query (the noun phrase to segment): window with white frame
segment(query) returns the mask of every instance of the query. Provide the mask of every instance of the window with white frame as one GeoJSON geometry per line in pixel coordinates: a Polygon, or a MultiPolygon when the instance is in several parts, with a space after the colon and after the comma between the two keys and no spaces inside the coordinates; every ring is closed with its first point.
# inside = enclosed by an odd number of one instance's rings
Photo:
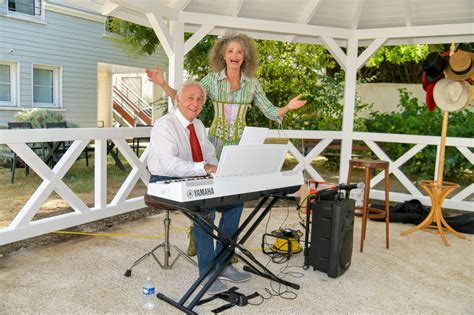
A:
{"type": "Polygon", "coordinates": [[[17,82],[16,63],[4,61],[0,61],[0,107],[11,106],[17,106],[17,82]]]}
{"type": "Polygon", "coordinates": [[[35,65],[33,67],[33,105],[36,107],[60,107],[60,68],[55,66],[35,65]]]}
{"type": "Polygon", "coordinates": [[[8,10],[11,12],[19,13],[34,16],[41,16],[42,12],[42,7],[41,9],[42,1],[43,0],[8,0],[8,10]]]}

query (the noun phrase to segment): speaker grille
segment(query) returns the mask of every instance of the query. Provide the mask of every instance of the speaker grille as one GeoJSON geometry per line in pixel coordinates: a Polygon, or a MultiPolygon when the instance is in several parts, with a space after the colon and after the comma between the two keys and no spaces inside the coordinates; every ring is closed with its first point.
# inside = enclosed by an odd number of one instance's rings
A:
{"type": "Polygon", "coordinates": [[[326,273],[331,277],[337,277],[343,274],[349,268],[351,261],[353,242],[354,206],[354,201],[350,199],[332,201],[320,200],[311,203],[312,213],[311,240],[311,247],[304,246],[309,249],[305,252],[305,266],[311,265],[316,269],[326,273]]]}

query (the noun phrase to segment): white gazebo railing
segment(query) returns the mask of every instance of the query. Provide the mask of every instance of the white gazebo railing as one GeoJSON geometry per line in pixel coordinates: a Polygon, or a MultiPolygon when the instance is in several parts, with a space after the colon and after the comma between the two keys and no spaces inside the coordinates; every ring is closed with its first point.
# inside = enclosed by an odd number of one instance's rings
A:
{"type": "Polygon", "coordinates": [[[59,130],[49,129],[19,130],[0,130],[0,144],[6,144],[44,180],[9,225],[9,226],[0,230],[0,245],[5,244],[62,229],[136,210],[145,207],[144,197],[128,198],[130,193],[140,178],[147,186],[149,179],[149,175],[146,169],[146,157],[149,153],[147,148],[139,159],[126,140],[135,137],[145,137],[149,136],[151,128],[72,128],[59,130]],[[90,141],[94,141],[95,145],[94,172],[94,205],[89,207],[61,180],[90,141]],[[132,168],[122,185],[110,203],[107,203],[107,147],[109,140],[115,145],[132,168]],[[51,170],[29,147],[26,143],[39,142],[57,142],[60,141],[73,141],[71,146],[51,170]],[[33,221],[32,219],[54,190],[70,205],[74,212],[54,216],[33,221]]]}
{"type": "MultiPolygon", "coordinates": [[[[138,158],[126,140],[131,138],[149,136],[151,128],[78,128],[70,129],[0,130],[0,144],[6,144],[12,149],[41,177],[43,181],[8,226],[0,230],[0,246],[5,244],[94,221],[143,208],[145,205],[143,196],[137,197],[128,197],[139,179],[147,185],[149,177],[146,167],[147,149],[138,158]],[[95,143],[94,174],[94,205],[89,207],[61,180],[90,141],[95,143]],[[111,141],[130,165],[131,169],[122,185],[110,203],[107,203],[107,144],[111,141]],[[72,145],[51,170],[29,147],[26,143],[39,142],[57,142],[60,141],[73,141],[72,145]],[[35,215],[54,190],[72,207],[73,212],[57,215],[43,219],[33,220],[35,215]]],[[[390,192],[390,201],[402,201],[414,198],[418,199],[426,205],[430,205],[430,198],[424,195],[407,177],[400,167],[428,145],[439,146],[441,137],[384,134],[364,133],[354,132],[353,139],[357,141],[364,141],[378,158],[390,161],[390,173],[396,177],[409,193],[390,192]],[[411,143],[415,145],[395,161],[391,160],[376,143],[411,143]]],[[[271,130],[269,136],[273,138],[288,138],[290,151],[299,163],[294,168],[305,170],[315,181],[324,181],[323,177],[315,170],[311,163],[334,139],[342,140],[342,132],[319,131],[271,130]],[[308,154],[303,155],[290,140],[322,139],[308,154]]],[[[474,191],[474,183],[444,201],[444,207],[474,212],[474,202],[466,200],[474,191]]],[[[470,149],[474,146],[473,140],[464,138],[447,138],[446,145],[456,147],[472,165],[474,159],[474,155],[470,149]]],[[[383,200],[383,192],[372,189],[371,198],[383,200]]],[[[383,179],[378,175],[371,180],[371,188],[383,179]]],[[[349,158],[341,155],[341,163],[346,163],[349,158]]],[[[345,181],[345,177],[338,180],[341,182],[345,181]]]]}
{"type": "MultiPolygon", "coordinates": [[[[414,198],[419,199],[424,205],[431,205],[430,197],[423,194],[421,189],[417,188],[413,182],[406,176],[400,168],[408,161],[425,148],[430,145],[436,146],[439,153],[440,143],[440,137],[434,136],[428,136],[355,132],[353,132],[353,141],[363,141],[379,159],[385,160],[390,162],[390,174],[394,175],[409,193],[403,193],[390,191],[390,201],[401,202],[414,198]],[[414,145],[401,156],[393,161],[380,147],[377,143],[401,143],[414,145]]],[[[290,142],[290,151],[298,161],[296,168],[305,170],[311,177],[317,181],[326,181],[314,168],[310,163],[335,139],[341,140],[342,133],[333,131],[307,131],[285,130],[272,130],[268,136],[278,138],[301,139],[321,139],[321,141],[304,157],[294,145],[290,142]]],[[[471,184],[444,201],[443,205],[448,208],[466,211],[474,211],[474,203],[467,200],[470,195],[474,193],[474,184],[471,184]]],[[[474,155],[469,148],[474,146],[474,141],[471,139],[450,137],[452,138],[447,138],[446,146],[456,147],[472,165],[474,162],[474,155]]],[[[384,200],[384,191],[375,190],[373,187],[383,180],[383,174],[381,173],[371,179],[371,198],[380,200],[384,200]]],[[[346,156],[341,156],[341,163],[346,163],[350,157],[346,156]]],[[[344,182],[346,179],[346,173],[339,177],[339,182],[344,182]]],[[[437,171],[436,169],[432,177],[434,178],[437,171]]]]}

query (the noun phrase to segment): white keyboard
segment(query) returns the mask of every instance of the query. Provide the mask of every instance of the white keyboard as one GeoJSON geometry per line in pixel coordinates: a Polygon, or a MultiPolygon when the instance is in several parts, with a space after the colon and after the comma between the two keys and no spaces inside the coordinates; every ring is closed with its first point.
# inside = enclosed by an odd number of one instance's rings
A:
{"type": "Polygon", "coordinates": [[[183,206],[209,207],[213,206],[231,204],[258,199],[263,196],[275,193],[287,194],[295,192],[304,182],[302,171],[285,171],[281,172],[255,175],[237,176],[215,177],[217,178],[207,177],[187,178],[150,183],[148,186],[147,194],[168,203],[178,205],[183,202],[183,206]]]}

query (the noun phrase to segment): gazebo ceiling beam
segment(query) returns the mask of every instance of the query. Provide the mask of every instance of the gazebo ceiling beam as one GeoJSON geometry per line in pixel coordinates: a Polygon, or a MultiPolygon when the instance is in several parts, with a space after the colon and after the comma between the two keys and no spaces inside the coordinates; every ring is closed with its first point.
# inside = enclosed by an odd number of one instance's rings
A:
{"type": "MultiPolygon", "coordinates": [[[[314,43],[320,42],[318,37],[332,37],[341,46],[346,47],[348,39],[357,39],[359,46],[365,46],[369,44],[376,38],[387,38],[386,45],[462,42],[472,42],[474,23],[442,24],[438,25],[408,26],[414,23],[412,2],[408,0],[402,2],[406,17],[404,22],[406,26],[382,28],[360,29],[350,29],[302,24],[311,20],[319,9],[324,0],[313,1],[309,4],[298,23],[292,23],[257,19],[245,18],[234,16],[197,13],[183,11],[193,0],[181,0],[172,8],[162,1],[140,0],[106,0],[102,2],[94,0],[82,0],[78,1],[63,0],[76,6],[100,13],[106,14],[151,28],[150,22],[144,17],[148,13],[152,13],[166,20],[184,22],[185,31],[192,31],[194,25],[207,25],[211,20],[214,27],[211,34],[222,34],[225,29],[241,30],[247,33],[262,34],[262,37],[254,37],[258,39],[269,39],[285,41],[289,39],[293,42],[314,43]],[[311,36],[316,40],[310,40],[311,36]]],[[[359,25],[358,18],[360,9],[364,10],[367,5],[367,0],[360,0],[354,11],[351,26],[359,25]]],[[[228,14],[238,14],[245,0],[235,0],[228,14]]]]}
{"type": "Polygon", "coordinates": [[[412,10],[411,1],[409,0],[404,0],[403,7],[404,7],[405,15],[405,26],[410,27],[413,25],[412,20],[412,10]]]}
{"type": "MultiPolygon", "coordinates": [[[[473,23],[464,23],[449,25],[398,27],[379,29],[347,30],[344,29],[301,24],[252,19],[195,13],[182,12],[181,16],[185,26],[185,32],[195,32],[202,25],[206,25],[211,20],[215,26],[210,34],[217,35],[222,35],[227,28],[242,31],[258,39],[286,41],[290,38],[294,42],[298,42],[310,44],[321,44],[318,36],[331,37],[342,47],[346,47],[348,38],[358,39],[359,46],[367,46],[376,38],[388,38],[385,45],[420,44],[428,44],[458,42],[471,42],[473,35],[473,23]]],[[[151,27],[150,22],[145,18],[145,14],[128,8],[121,7],[113,12],[112,16],[145,26],[151,27]]]]}
{"type": "Polygon", "coordinates": [[[195,31],[191,37],[184,43],[184,55],[185,55],[196,45],[201,41],[201,39],[205,37],[214,27],[214,25],[210,25],[204,24],[206,25],[202,25],[199,29],[195,31]]]}
{"type": "Polygon", "coordinates": [[[197,24],[207,24],[211,21],[217,26],[236,29],[242,29],[262,31],[284,34],[297,35],[320,36],[326,36],[336,38],[350,38],[352,31],[343,29],[318,26],[274,21],[253,19],[238,17],[225,16],[208,14],[185,12],[181,12],[180,18],[184,23],[197,24]]]}
{"type": "Polygon", "coordinates": [[[358,56],[356,69],[359,70],[370,58],[387,40],[387,38],[377,38],[358,56]]]}
{"type": "Polygon", "coordinates": [[[347,69],[347,58],[346,54],[342,51],[341,47],[339,46],[333,38],[329,37],[323,37],[319,38],[321,39],[325,46],[336,60],[344,71],[348,70],[347,69]]]}
{"type": "Polygon", "coordinates": [[[357,29],[358,26],[360,21],[365,3],[366,0],[358,0],[356,8],[355,13],[352,20],[351,27],[352,30],[357,29]]]}
{"type": "Polygon", "coordinates": [[[242,6],[244,2],[244,0],[238,0],[233,7],[231,5],[230,14],[232,16],[238,16],[239,12],[240,13],[242,6]]]}
{"type": "Polygon", "coordinates": [[[176,9],[177,11],[181,11],[185,9],[191,2],[191,0],[184,0],[179,4],[177,5],[177,9],[176,9]]]}
{"type": "Polygon", "coordinates": [[[120,9],[120,5],[117,4],[111,1],[105,1],[102,7],[102,12],[101,10],[102,15],[107,16],[113,15],[116,11],[120,9]]]}
{"type": "MultiPolygon", "coordinates": [[[[242,8],[243,4],[245,0],[237,0],[234,5],[229,5],[229,16],[238,16],[242,8]]],[[[221,36],[225,35],[228,31],[228,29],[226,28],[220,28],[220,29],[216,31],[213,35],[221,36]]]]}
{"type": "MultiPolygon", "coordinates": [[[[310,2],[305,9],[303,13],[303,15],[300,19],[296,21],[296,23],[303,24],[308,24],[315,15],[321,6],[324,0],[316,0],[311,2],[310,2]]],[[[292,35],[290,36],[286,36],[286,41],[290,42],[294,42],[296,35],[292,35]]]]}
{"type": "Polygon", "coordinates": [[[160,42],[160,43],[169,59],[174,53],[174,42],[172,37],[165,23],[161,17],[156,15],[152,13],[146,13],[148,20],[152,27],[160,42]]]}
{"type": "MultiPolygon", "coordinates": [[[[460,35],[458,36],[450,35],[448,36],[436,36],[430,37],[416,38],[410,39],[410,43],[407,42],[407,39],[398,38],[388,39],[385,45],[387,46],[415,44],[447,44],[452,43],[473,42],[473,35],[460,35]]],[[[360,42],[360,46],[367,46],[367,40],[363,40],[360,42]]]]}
{"type": "Polygon", "coordinates": [[[140,13],[139,15],[134,11],[125,8],[121,8],[117,11],[116,11],[112,14],[109,15],[117,18],[147,27],[152,27],[145,14],[140,13]]]}
{"type": "Polygon", "coordinates": [[[128,8],[132,10],[140,12],[144,14],[150,13],[154,13],[161,16],[171,20],[178,20],[180,11],[166,6],[156,1],[150,6],[150,1],[144,0],[134,0],[133,2],[126,0],[113,0],[113,2],[121,6],[121,7],[128,8]]]}
{"type": "Polygon", "coordinates": [[[474,32],[473,23],[461,23],[459,24],[448,24],[440,25],[420,26],[404,27],[382,28],[373,29],[353,30],[353,38],[358,40],[378,38],[380,37],[399,38],[406,38],[429,37],[434,36],[438,37],[443,36],[471,35],[471,42],[474,32]]]}

